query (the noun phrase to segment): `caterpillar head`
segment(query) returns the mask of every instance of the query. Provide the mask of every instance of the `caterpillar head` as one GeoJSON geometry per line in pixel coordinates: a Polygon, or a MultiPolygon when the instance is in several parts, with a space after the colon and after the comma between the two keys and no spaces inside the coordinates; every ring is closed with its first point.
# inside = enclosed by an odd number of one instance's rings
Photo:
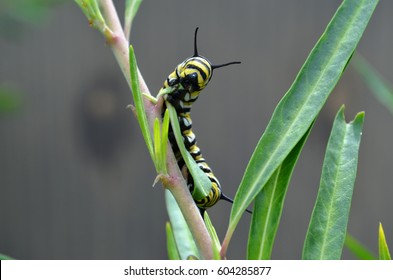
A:
{"type": "MultiPolygon", "coordinates": [[[[212,76],[212,72],[213,68],[211,63],[205,58],[201,56],[195,56],[187,59],[177,66],[175,71],[176,73],[176,78],[172,80],[172,83],[176,84],[176,82],[179,83],[179,87],[184,89],[190,93],[200,91],[206,87],[212,76]]],[[[168,84],[171,85],[171,79],[168,84]]]]}
{"type": "Polygon", "coordinates": [[[194,55],[186,60],[179,64],[176,68],[168,77],[160,91],[158,95],[166,94],[170,94],[178,90],[184,90],[189,93],[198,92],[205,88],[209,82],[213,74],[213,70],[222,67],[233,64],[238,64],[241,62],[231,62],[223,64],[217,65],[213,65],[209,60],[202,56],[198,55],[197,44],[197,36],[198,26],[195,31],[194,40],[194,55]]]}

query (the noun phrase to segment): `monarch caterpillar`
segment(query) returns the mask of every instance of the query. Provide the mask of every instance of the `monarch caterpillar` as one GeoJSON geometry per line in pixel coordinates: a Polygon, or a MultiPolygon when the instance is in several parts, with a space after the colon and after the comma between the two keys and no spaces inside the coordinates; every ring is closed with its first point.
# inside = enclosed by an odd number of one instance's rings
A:
{"type": "MultiPolygon", "coordinates": [[[[183,140],[186,148],[199,167],[207,176],[211,183],[211,189],[208,195],[202,199],[198,200],[194,199],[197,206],[200,210],[202,214],[206,209],[215,205],[220,199],[232,202],[234,202],[222,193],[219,181],[215,176],[203,157],[199,148],[196,144],[196,137],[192,130],[192,121],[190,116],[190,112],[192,105],[198,98],[201,91],[206,87],[210,80],[215,69],[233,64],[241,63],[237,61],[218,65],[214,65],[204,57],[198,54],[197,45],[197,36],[198,28],[196,28],[194,36],[194,53],[192,57],[188,58],[178,65],[172,73],[166,79],[163,86],[160,90],[158,95],[163,97],[165,101],[170,103],[176,110],[183,140]]],[[[179,167],[187,179],[187,185],[191,193],[193,193],[194,187],[194,181],[190,172],[188,172],[184,159],[182,157],[172,129],[170,129],[168,135],[169,142],[170,142],[179,167]]],[[[165,106],[163,112],[165,111],[165,106]]]]}

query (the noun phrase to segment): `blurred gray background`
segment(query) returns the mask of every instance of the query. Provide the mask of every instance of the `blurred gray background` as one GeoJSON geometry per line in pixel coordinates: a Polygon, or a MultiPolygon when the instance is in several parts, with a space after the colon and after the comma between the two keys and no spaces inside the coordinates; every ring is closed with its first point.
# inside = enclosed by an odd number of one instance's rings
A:
{"type": "MultiPolygon", "coordinates": [[[[166,214],[163,188],[159,185],[152,187],[155,172],[135,119],[125,106],[131,102],[131,94],[111,52],[98,32],[90,28],[84,15],[73,1],[67,1],[43,12],[38,23],[19,22],[7,19],[7,11],[0,4],[2,31],[0,41],[0,86],[13,92],[15,109],[0,113],[0,252],[20,259],[167,259],[165,230],[166,214]]],[[[152,1],[144,0],[133,25],[131,41],[135,49],[139,66],[151,92],[156,93],[167,76],[177,64],[193,53],[193,31],[199,25],[199,52],[216,64],[240,59],[243,64],[217,70],[211,82],[193,108],[192,115],[199,146],[222,184],[225,194],[233,197],[255,146],[266,126],[277,103],[290,86],[308,54],[322,33],[341,1],[323,0],[271,1],[152,1]]],[[[383,222],[388,243],[393,244],[392,166],[393,116],[373,96],[350,65],[318,118],[296,168],[288,192],[280,226],[273,251],[272,259],[299,259],[310,216],[316,196],[325,148],[334,117],[341,104],[346,104],[346,116],[349,122],[359,110],[366,112],[357,178],[349,223],[349,232],[376,253],[378,222],[383,222]]],[[[381,1],[357,49],[389,80],[393,81],[392,1],[381,1]]],[[[230,244],[228,259],[245,258],[250,215],[244,215],[230,244]]],[[[224,201],[208,211],[221,239],[225,235],[231,206],[224,201]]],[[[123,1],[116,1],[119,13],[123,15],[123,1]]],[[[346,250],[342,258],[354,258],[346,250]]]]}

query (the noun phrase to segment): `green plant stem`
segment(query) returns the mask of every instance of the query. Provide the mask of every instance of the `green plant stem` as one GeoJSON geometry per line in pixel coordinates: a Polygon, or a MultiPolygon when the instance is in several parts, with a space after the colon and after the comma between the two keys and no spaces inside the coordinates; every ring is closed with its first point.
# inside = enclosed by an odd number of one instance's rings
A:
{"type": "MultiPolygon", "coordinates": [[[[200,251],[201,255],[204,259],[213,259],[212,242],[203,220],[198,209],[195,204],[190,193],[186,187],[186,183],[178,167],[174,154],[169,146],[167,150],[167,160],[168,176],[161,176],[161,180],[165,188],[171,191],[179,206],[189,227],[197,246],[200,251]]],[[[107,42],[113,53],[121,69],[130,88],[131,88],[131,81],[129,67],[129,43],[125,35],[121,24],[112,0],[101,0],[100,5],[101,11],[107,25],[110,29],[112,38],[108,41],[107,34],[103,34],[107,37],[107,42]]],[[[154,121],[157,118],[161,120],[162,102],[156,104],[143,97],[148,122],[151,131],[153,131],[154,121]]],[[[138,79],[141,92],[151,95],[149,90],[138,68],[138,79]]]]}
{"type": "Polygon", "coordinates": [[[196,244],[201,255],[204,259],[213,259],[212,242],[211,238],[200,213],[186,185],[186,182],[178,167],[177,162],[169,143],[168,142],[167,153],[167,170],[170,175],[162,176],[161,181],[165,187],[171,192],[177,203],[187,223],[196,244]]]}
{"type": "MultiPolygon", "coordinates": [[[[204,259],[213,259],[214,256],[212,246],[213,243],[198,209],[195,204],[191,195],[188,189],[184,187],[185,181],[180,173],[180,177],[168,176],[164,176],[161,180],[166,188],[170,190],[178,205],[186,221],[200,253],[204,259]]],[[[177,166],[176,168],[168,167],[170,175],[172,171],[176,172],[177,166]]]]}

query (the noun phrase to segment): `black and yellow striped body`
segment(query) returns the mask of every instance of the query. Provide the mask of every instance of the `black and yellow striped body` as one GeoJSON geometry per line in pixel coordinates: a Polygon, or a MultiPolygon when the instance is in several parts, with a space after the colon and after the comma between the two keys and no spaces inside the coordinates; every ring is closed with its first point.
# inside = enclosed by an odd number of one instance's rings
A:
{"type": "MultiPolygon", "coordinates": [[[[173,72],[169,75],[159,93],[162,97],[174,107],[177,113],[182,136],[186,148],[199,167],[207,176],[211,183],[211,189],[208,195],[204,198],[200,200],[194,200],[201,212],[214,205],[221,199],[234,202],[222,193],[219,181],[214,175],[211,169],[202,156],[199,148],[196,144],[196,137],[192,130],[192,121],[190,115],[190,111],[193,104],[198,98],[200,93],[208,84],[212,76],[214,69],[233,64],[238,64],[241,62],[231,62],[219,65],[213,65],[205,58],[199,55],[197,49],[197,29],[195,30],[194,45],[194,55],[179,64],[173,72]]],[[[173,132],[170,127],[168,137],[176,157],[177,162],[180,169],[187,180],[188,189],[193,193],[194,187],[194,181],[182,157],[173,132]]],[[[164,104],[163,114],[166,107],[164,104]]]]}
{"type": "MultiPolygon", "coordinates": [[[[192,130],[192,121],[190,116],[190,112],[192,105],[197,99],[201,90],[205,88],[211,77],[212,73],[211,63],[206,59],[200,56],[189,58],[177,66],[175,70],[170,74],[165,82],[163,87],[159,92],[165,92],[164,99],[172,105],[176,110],[184,143],[186,148],[202,171],[206,174],[211,182],[211,190],[208,196],[201,200],[194,201],[200,209],[205,209],[214,205],[221,197],[221,190],[219,181],[215,176],[203,157],[199,148],[196,144],[196,137],[192,130]]],[[[179,168],[187,178],[187,184],[190,191],[193,192],[194,186],[193,178],[188,171],[177,144],[172,130],[170,129],[168,137],[177,160],[179,168]]]]}

